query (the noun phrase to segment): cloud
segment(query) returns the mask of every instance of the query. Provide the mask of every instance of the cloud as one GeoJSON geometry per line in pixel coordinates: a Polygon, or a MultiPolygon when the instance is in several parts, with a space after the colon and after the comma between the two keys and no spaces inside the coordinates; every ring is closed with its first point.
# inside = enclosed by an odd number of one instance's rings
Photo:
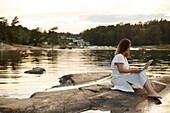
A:
{"type": "Polygon", "coordinates": [[[157,11],[161,11],[169,13],[167,14],[170,15],[170,6],[169,8],[170,4],[170,0],[164,0],[164,2],[154,9],[157,11]]]}
{"type": "Polygon", "coordinates": [[[112,22],[122,22],[137,21],[144,21],[156,19],[160,19],[162,18],[164,19],[169,18],[165,15],[167,14],[163,14],[159,13],[161,14],[106,14],[90,15],[82,16],[81,19],[86,21],[97,22],[111,23],[112,22]]]}

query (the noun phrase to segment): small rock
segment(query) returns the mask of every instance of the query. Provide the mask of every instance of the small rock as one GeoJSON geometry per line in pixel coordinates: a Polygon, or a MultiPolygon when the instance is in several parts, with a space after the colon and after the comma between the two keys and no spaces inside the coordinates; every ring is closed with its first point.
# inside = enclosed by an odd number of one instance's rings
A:
{"type": "Polygon", "coordinates": [[[24,73],[37,74],[43,74],[44,71],[47,71],[43,68],[38,67],[34,68],[31,70],[25,71],[24,73]]]}

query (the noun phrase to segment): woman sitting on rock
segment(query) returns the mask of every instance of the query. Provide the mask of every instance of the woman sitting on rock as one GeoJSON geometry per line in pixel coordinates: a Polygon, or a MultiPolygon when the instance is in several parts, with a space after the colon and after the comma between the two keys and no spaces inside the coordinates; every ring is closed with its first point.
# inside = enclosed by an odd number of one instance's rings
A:
{"type": "Polygon", "coordinates": [[[122,39],[118,45],[117,50],[115,52],[115,57],[113,58],[111,66],[112,70],[112,75],[111,73],[112,78],[111,81],[114,86],[114,87],[110,89],[112,89],[119,90],[127,92],[134,92],[130,84],[132,84],[140,88],[144,88],[143,87],[147,90],[148,94],[148,97],[161,98],[162,98],[153,88],[145,73],[144,70],[135,68],[129,68],[129,65],[127,59],[129,55],[130,51],[131,43],[131,41],[125,38],[126,39],[122,39]]]}

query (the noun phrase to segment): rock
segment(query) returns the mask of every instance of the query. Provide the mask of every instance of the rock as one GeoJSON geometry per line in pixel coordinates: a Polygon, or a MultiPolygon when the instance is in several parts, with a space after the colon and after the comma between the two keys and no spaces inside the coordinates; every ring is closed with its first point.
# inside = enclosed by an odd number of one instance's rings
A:
{"type": "Polygon", "coordinates": [[[60,78],[59,79],[60,85],[54,86],[52,88],[65,86],[69,86],[71,85],[73,86],[86,83],[93,81],[101,80],[102,79],[108,77],[110,77],[110,73],[106,72],[101,73],[97,72],[93,72],[95,73],[87,73],[73,74],[65,75],[60,78]]]}
{"type": "MultiPolygon", "coordinates": [[[[148,106],[150,100],[148,99],[146,90],[142,89],[138,89],[136,88],[134,93],[130,93],[112,90],[110,88],[114,86],[109,81],[105,81],[105,82],[92,85],[88,86],[71,89],[67,90],[55,91],[47,91],[34,93],[30,98],[22,99],[12,99],[0,98],[0,112],[5,113],[11,112],[20,113],[73,113],[77,113],[89,110],[96,110],[96,109],[104,111],[109,111],[118,113],[129,112],[143,112],[143,109],[148,106]],[[147,102],[143,104],[139,104],[143,102],[147,102]]],[[[155,82],[151,81],[152,84],[154,89],[155,89],[159,92],[167,86],[163,84],[159,84],[159,83],[159,79],[162,83],[164,80],[169,81],[170,77],[166,77],[166,79],[161,79],[162,77],[158,79],[156,79],[157,82],[155,82]]],[[[82,78],[84,79],[79,79],[79,82],[84,82],[93,79],[89,77],[94,75],[92,74],[89,75],[91,76],[83,77],[83,74],[79,74],[79,77],[77,74],[77,78],[82,78]]],[[[66,81],[72,79],[75,83],[74,82],[75,86],[78,81],[74,75],[74,73],[72,76],[64,77],[66,81]]],[[[97,77],[97,73],[94,77],[99,78],[104,75],[98,73],[98,77],[97,77]]]]}
{"type": "Polygon", "coordinates": [[[66,86],[71,85],[75,85],[75,81],[72,79],[73,75],[64,75],[66,76],[62,76],[60,79],[59,77],[60,81],[59,79],[60,85],[61,86],[66,86]]]}
{"type": "Polygon", "coordinates": [[[37,74],[43,74],[44,71],[47,71],[43,68],[38,67],[34,68],[31,70],[25,71],[24,73],[37,74]]]}

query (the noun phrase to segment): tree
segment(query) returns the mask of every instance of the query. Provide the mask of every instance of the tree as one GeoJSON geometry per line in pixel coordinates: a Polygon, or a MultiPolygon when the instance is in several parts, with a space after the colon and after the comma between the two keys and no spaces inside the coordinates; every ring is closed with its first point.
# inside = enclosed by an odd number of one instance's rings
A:
{"type": "Polygon", "coordinates": [[[146,29],[145,40],[146,44],[149,45],[157,45],[161,44],[161,32],[159,26],[155,25],[152,26],[146,29]]]}
{"type": "Polygon", "coordinates": [[[58,26],[55,26],[50,29],[49,30],[49,31],[53,31],[58,30],[58,26]]]}
{"type": "Polygon", "coordinates": [[[57,28],[59,27],[55,26],[50,29],[49,30],[49,35],[48,36],[51,40],[52,48],[53,50],[53,45],[56,40],[54,39],[57,38],[57,33],[54,31],[59,29],[57,28]]]}
{"type": "Polygon", "coordinates": [[[0,17],[0,21],[3,25],[7,27],[9,24],[8,25],[8,20],[4,17],[0,17]]]}
{"type": "Polygon", "coordinates": [[[8,42],[9,40],[10,42],[9,37],[9,36],[13,36],[8,32],[11,32],[8,25],[8,20],[4,17],[0,17],[0,40],[8,42]]]}
{"type": "Polygon", "coordinates": [[[165,20],[161,19],[159,23],[160,29],[162,33],[161,40],[162,42],[166,44],[170,43],[169,41],[170,33],[170,22],[169,22],[165,20]]]}
{"type": "Polygon", "coordinates": [[[29,44],[33,44],[34,42],[34,46],[37,46],[38,42],[40,45],[40,38],[42,37],[41,33],[42,34],[39,30],[41,29],[37,27],[36,29],[31,30],[30,35],[29,44]]]}
{"type": "Polygon", "coordinates": [[[12,21],[11,26],[14,26],[20,22],[19,20],[18,22],[18,17],[16,15],[12,21]]]}
{"type": "Polygon", "coordinates": [[[141,39],[138,35],[133,38],[132,43],[133,46],[140,45],[142,44],[142,40],[141,42],[142,37],[141,39]]]}

